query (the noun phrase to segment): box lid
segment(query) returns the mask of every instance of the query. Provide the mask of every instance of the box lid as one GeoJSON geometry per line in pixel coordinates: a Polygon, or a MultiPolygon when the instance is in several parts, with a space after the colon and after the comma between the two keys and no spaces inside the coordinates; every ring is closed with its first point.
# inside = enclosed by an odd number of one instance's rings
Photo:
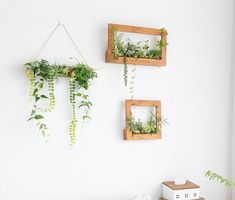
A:
{"type": "MultiPolygon", "coordinates": [[[[197,200],[204,200],[206,199],[201,197],[197,200]]],[[[158,200],[166,200],[168,199],[161,198],[158,200]]]]}
{"type": "Polygon", "coordinates": [[[163,184],[167,186],[173,190],[178,190],[189,189],[193,189],[200,188],[199,186],[189,181],[186,181],[186,184],[179,185],[175,185],[175,182],[173,181],[166,181],[168,182],[163,182],[163,184]]]}

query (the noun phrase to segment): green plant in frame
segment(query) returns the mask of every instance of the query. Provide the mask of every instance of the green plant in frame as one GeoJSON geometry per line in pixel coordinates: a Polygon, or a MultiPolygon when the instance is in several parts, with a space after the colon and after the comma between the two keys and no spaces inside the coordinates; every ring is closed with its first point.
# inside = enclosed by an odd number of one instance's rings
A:
{"type": "Polygon", "coordinates": [[[89,111],[92,105],[92,104],[89,100],[89,96],[84,92],[89,89],[90,83],[93,78],[98,77],[94,69],[85,64],[79,63],[75,65],[71,66],[62,65],[56,64],[50,65],[45,59],[40,61],[35,61],[25,64],[27,76],[29,77],[30,83],[29,90],[30,96],[34,98],[34,102],[33,107],[29,120],[35,120],[38,127],[43,136],[48,137],[49,135],[47,132],[48,128],[45,122],[45,118],[44,116],[46,112],[51,112],[55,107],[55,103],[56,99],[54,94],[55,82],[58,82],[60,78],[69,77],[70,102],[72,106],[72,117],[69,128],[70,138],[70,145],[73,146],[76,140],[76,129],[78,121],[76,115],[76,110],[79,109],[84,108],[85,111],[82,117],[83,122],[90,118],[89,111]],[[49,100],[48,107],[46,108],[41,108],[38,104],[42,99],[49,100]],[[46,81],[48,84],[48,89],[49,95],[42,94],[45,83],[46,81]],[[77,103],[77,97],[79,97],[81,101],[77,103]]]}
{"type": "Polygon", "coordinates": [[[160,125],[161,124],[165,125],[168,124],[167,119],[163,118],[165,117],[158,118],[153,114],[155,113],[150,112],[150,116],[147,122],[145,123],[140,120],[141,119],[136,120],[135,117],[130,117],[132,118],[127,119],[126,124],[127,127],[131,130],[133,134],[158,134],[160,125]]]}
{"type": "MultiPolygon", "coordinates": [[[[119,57],[123,57],[124,62],[123,73],[123,77],[125,86],[129,85],[128,84],[128,59],[132,58],[137,59],[141,58],[148,59],[152,59],[161,60],[163,57],[163,49],[167,44],[163,38],[162,37],[158,40],[156,42],[153,49],[150,48],[149,42],[148,40],[144,41],[140,41],[136,43],[131,41],[128,37],[128,39],[124,41],[123,37],[123,33],[118,33],[118,27],[113,29],[114,32],[113,37],[112,53],[114,59],[118,59],[119,57]]],[[[163,28],[162,30],[161,28],[161,35],[167,35],[167,31],[163,28]]]]}
{"type": "Polygon", "coordinates": [[[214,180],[222,184],[223,184],[228,187],[235,189],[235,182],[230,181],[232,180],[227,179],[220,175],[216,173],[209,171],[208,170],[205,174],[205,178],[206,177],[210,180],[214,180]]]}

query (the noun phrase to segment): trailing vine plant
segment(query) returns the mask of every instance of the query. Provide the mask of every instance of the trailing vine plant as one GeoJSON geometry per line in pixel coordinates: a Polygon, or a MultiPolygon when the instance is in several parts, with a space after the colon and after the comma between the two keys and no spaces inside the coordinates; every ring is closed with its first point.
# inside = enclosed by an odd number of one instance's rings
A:
{"type": "Polygon", "coordinates": [[[209,171],[208,170],[205,174],[205,178],[206,177],[210,180],[214,180],[222,184],[224,184],[224,185],[233,189],[235,189],[235,182],[230,181],[232,180],[227,179],[220,175],[216,173],[209,171]]]}
{"type": "Polygon", "coordinates": [[[47,99],[49,98],[45,95],[41,94],[41,90],[43,89],[45,79],[39,74],[42,74],[43,69],[48,65],[48,62],[44,60],[39,61],[34,61],[30,63],[25,63],[26,69],[26,73],[29,79],[30,83],[29,90],[29,94],[33,99],[33,108],[29,117],[28,121],[33,120],[35,120],[41,134],[45,137],[47,142],[47,140],[49,135],[47,131],[48,129],[47,124],[46,126],[45,120],[43,114],[42,114],[44,110],[40,107],[39,108],[38,103],[43,99],[47,99]]]}
{"type": "Polygon", "coordinates": [[[73,146],[76,141],[76,129],[78,120],[77,119],[77,110],[83,108],[84,108],[84,113],[82,117],[83,122],[90,118],[89,112],[92,104],[89,100],[89,95],[84,92],[89,89],[90,83],[93,78],[98,77],[94,69],[85,64],[79,63],[73,66],[60,65],[56,64],[50,65],[48,61],[44,60],[39,61],[35,61],[25,64],[26,72],[30,82],[29,89],[29,94],[34,100],[33,108],[30,115],[29,120],[35,120],[37,126],[44,137],[48,138],[49,134],[47,133],[48,127],[45,122],[45,118],[44,116],[46,112],[50,112],[54,110],[56,100],[54,92],[55,84],[56,80],[58,82],[60,78],[69,77],[69,88],[70,94],[69,98],[72,109],[72,117],[69,128],[70,140],[70,145],[73,146]],[[46,81],[48,84],[48,95],[42,94],[44,87],[46,81]],[[49,100],[47,108],[42,108],[41,103],[43,99],[45,100],[49,100]],[[80,99],[79,103],[77,100],[78,96],[80,99]]]}
{"type": "Polygon", "coordinates": [[[134,97],[134,88],[136,73],[136,66],[135,64],[132,68],[131,73],[131,82],[130,80],[129,92],[132,100],[134,97]]]}
{"type": "Polygon", "coordinates": [[[132,118],[127,119],[126,124],[127,127],[131,130],[133,134],[158,134],[160,130],[161,124],[165,125],[168,124],[167,119],[166,119],[163,117],[160,118],[155,116],[154,113],[150,112],[150,117],[146,123],[142,122],[140,119],[136,120],[135,117],[130,117],[132,118]]]}
{"type": "Polygon", "coordinates": [[[74,145],[76,141],[76,128],[77,124],[76,111],[76,102],[77,97],[81,99],[80,100],[78,108],[79,109],[83,108],[84,109],[82,118],[83,122],[90,119],[89,111],[90,111],[92,104],[89,100],[89,95],[85,93],[89,88],[90,82],[93,78],[97,77],[97,75],[95,71],[87,65],[85,64],[78,64],[74,66],[74,69],[71,74],[70,81],[70,101],[72,108],[72,119],[70,125],[70,145],[74,145]]]}
{"type": "MultiPolygon", "coordinates": [[[[128,84],[128,58],[132,58],[139,59],[137,58],[155,59],[159,59],[159,61],[162,57],[163,51],[163,47],[164,47],[169,44],[165,43],[162,39],[156,41],[155,45],[155,49],[150,49],[149,41],[148,40],[144,41],[140,41],[136,43],[133,42],[129,39],[127,39],[127,42],[124,42],[123,37],[123,33],[118,33],[117,29],[115,29],[114,32],[113,48],[112,51],[114,59],[117,59],[118,57],[122,57],[124,58],[123,77],[125,86],[129,85],[128,84]]],[[[161,31],[162,34],[168,34],[166,29],[162,28],[161,31]]]]}

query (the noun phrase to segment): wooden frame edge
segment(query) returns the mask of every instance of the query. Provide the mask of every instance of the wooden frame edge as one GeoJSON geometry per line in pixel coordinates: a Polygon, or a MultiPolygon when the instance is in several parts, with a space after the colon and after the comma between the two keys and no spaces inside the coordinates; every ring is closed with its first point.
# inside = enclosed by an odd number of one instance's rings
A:
{"type": "MultiPolygon", "coordinates": [[[[156,117],[159,118],[161,117],[161,101],[151,100],[125,100],[125,121],[127,121],[132,115],[131,110],[132,106],[140,106],[155,107],[156,109],[156,117]]],[[[158,123],[157,125],[159,128],[159,132],[150,134],[152,133],[147,134],[143,133],[137,134],[133,134],[130,130],[125,123],[125,128],[123,132],[124,140],[146,140],[157,139],[161,139],[162,137],[162,131],[161,122],[158,126],[158,123]]]]}
{"type": "Polygon", "coordinates": [[[152,66],[164,66],[166,65],[167,43],[167,33],[161,31],[163,30],[155,28],[150,28],[135,26],[116,24],[108,23],[108,47],[105,53],[105,62],[108,63],[124,64],[124,58],[122,57],[114,58],[112,53],[114,37],[114,32],[116,28],[118,30],[116,31],[125,32],[134,33],[150,35],[160,35],[162,40],[163,40],[166,45],[164,46],[163,47],[162,59],[158,59],[138,58],[128,58],[127,60],[127,64],[143,65],[152,66]]]}

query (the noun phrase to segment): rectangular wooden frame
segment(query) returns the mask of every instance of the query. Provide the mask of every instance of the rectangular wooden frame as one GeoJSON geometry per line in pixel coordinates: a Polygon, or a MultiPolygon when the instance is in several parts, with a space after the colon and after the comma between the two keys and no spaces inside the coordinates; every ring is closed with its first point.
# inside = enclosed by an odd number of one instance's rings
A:
{"type": "MultiPolygon", "coordinates": [[[[143,100],[126,100],[125,103],[125,113],[126,121],[132,117],[132,112],[131,110],[132,106],[140,106],[155,107],[156,109],[156,116],[157,118],[161,118],[161,101],[143,100]]],[[[131,130],[126,126],[125,130],[124,131],[124,139],[127,140],[142,140],[157,139],[161,139],[161,132],[162,132],[161,128],[161,124],[157,125],[160,129],[158,133],[148,134],[143,133],[137,134],[133,134],[131,130]]]]}
{"type": "MultiPolygon", "coordinates": [[[[161,39],[165,42],[163,43],[167,44],[167,33],[162,31],[161,29],[149,28],[133,26],[114,24],[108,24],[108,48],[106,52],[106,57],[105,59],[106,63],[112,63],[123,64],[124,62],[124,57],[122,57],[114,58],[112,50],[113,50],[114,32],[114,31],[125,32],[135,33],[152,35],[156,35],[161,36],[161,39]]],[[[158,59],[138,58],[128,58],[127,60],[127,64],[143,65],[154,66],[165,66],[166,64],[166,44],[163,48],[162,59],[158,59]]]]}

